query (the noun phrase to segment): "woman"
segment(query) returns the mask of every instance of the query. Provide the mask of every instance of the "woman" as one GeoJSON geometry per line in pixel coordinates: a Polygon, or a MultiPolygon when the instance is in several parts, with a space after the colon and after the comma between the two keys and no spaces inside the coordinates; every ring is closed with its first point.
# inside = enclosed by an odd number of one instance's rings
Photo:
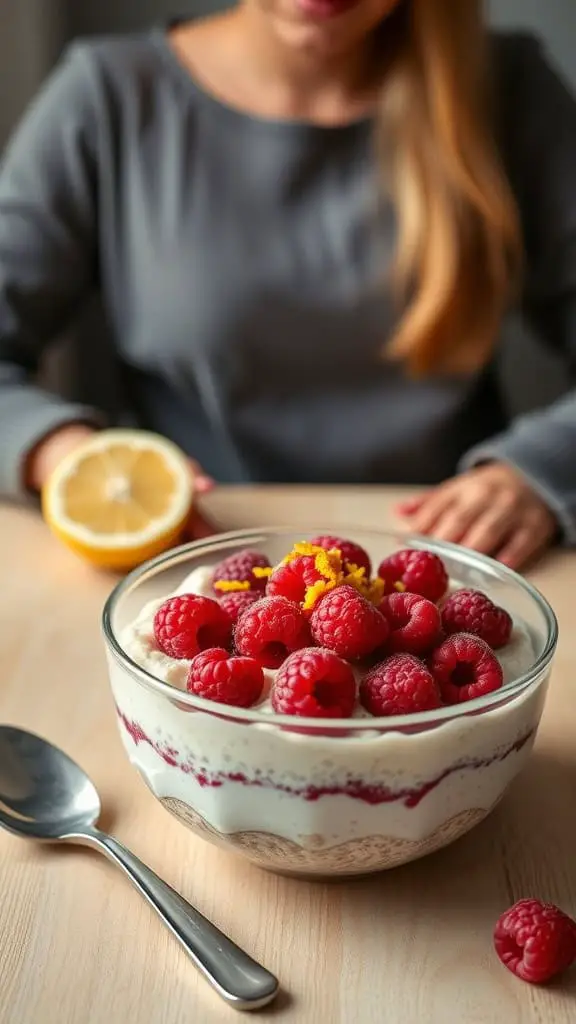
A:
{"type": "Polygon", "coordinates": [[[169,435],[219,481],[395,482],[427,485],[422,497],[402,508],[410,528],[468,545],[518,567],[559,535],[571,543],[576,537],[576,405],[574,395],[510,425],[506,421],[495,378],[493,356],[513,310],[518,308],[550,347],[571,356],[576,344],[576,106],[531,38],[490,36],[483,28],[481,0],[246,0],[232,12],[146,34],[73,46],[35,104],[7,152],[0,182],[0,415],[2,488],[8,494],[39,488],[55,463],[101,422],[97,411],[49,399],[29,382],[43,344],[65,324],[91,289],[102,289],[131,410],[138,423],[169,435]]]}

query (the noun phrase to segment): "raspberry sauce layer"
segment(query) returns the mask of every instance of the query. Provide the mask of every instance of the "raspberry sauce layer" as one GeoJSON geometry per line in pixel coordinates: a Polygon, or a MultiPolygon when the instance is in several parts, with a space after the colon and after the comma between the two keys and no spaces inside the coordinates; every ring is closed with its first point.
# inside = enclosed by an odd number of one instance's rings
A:
{"type": "Polygon", "coordinates": [[[386,787],[366,783],[352,777],[342,784],[325,786],[312,784],[301,788],[285,785],[270,778],[256,775],[252,779],[242,772],[225,771],[211,772],[189,760],[179,759],[179,753],[169,745],[160,743],[148,736],[139,724],[127,718],[117,706],[118,718],[136,746],[142,743],[149,745],[165,763],[192,777],[203,788],[217,788],[229,783],[247,787],[270,789],[311,802],[317,801],[326,796],[345,796],[372,806],[401,802],[407,808],[417,807],[425,797],[434,791],[442,782],[453,774],[489,768],[494,764],[504,762],[509,756],[522,750],[534,736],[534,729],[490,758],[461,760],[446,769],[436,777],[415,788],[406,788],[393,791],[386,787]]]}

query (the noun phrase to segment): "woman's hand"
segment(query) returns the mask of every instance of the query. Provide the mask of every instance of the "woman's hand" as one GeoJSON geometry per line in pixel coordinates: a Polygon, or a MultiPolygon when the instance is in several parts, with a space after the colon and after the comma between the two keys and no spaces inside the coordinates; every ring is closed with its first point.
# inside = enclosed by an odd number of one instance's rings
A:
{"type": "MultiPolygon", "coordinates": [[[[218,528],[206,517],[198,510],[197,502],[195,500],[191,516],[186,528],[186,536],[188,540],[202,539],[213,535],[218,532],[218,528]]],[[[196,460],[190,460],[191,466],[195,481],[195,495],[200,496],[206,494],[213,490],[215,486],[215,482],[211,477],[207,476],[202,468],[196,460]]]]}
{"type": "MultiPolygon", "coordinates": [[[[62,459],[95,434],[95,428],[79,423],[71,423],[60,428],[49,435],[40,442],[29,455],[24,469],[26,488],[38,494],[51,473],[62,459]]],[[[198,510],[196,501],[186,531],[186,539],[199,539],[213,535],[218,529],[198,510]]],[[[215,488],[214,480],[206,475],[200,465],[194,460],[190,460],[191,469],[195,480],[195,494],[200,497],[215,488]]]]}
{"type": "Polygon", "coordinates": [[[40,493],[45,483],[58,464],[70,453],[95,434],[95,428],[79,423],[70,423],[56,429],[41,440],[28,455],[24,468],[24,482],[27,489],[35,493],[40,493]]]}
{"type": "Polygon", "coordinates": [[[400,506],[398,513],[409,520],[410,530],[436,538],[460,544],[492,556],[512,568],[519,568],[550,545],[558,529],[558,524],[552,512],[521,475],[505,463],[494,462],[474,468],[428,491],[419,497],[400,506]]]}

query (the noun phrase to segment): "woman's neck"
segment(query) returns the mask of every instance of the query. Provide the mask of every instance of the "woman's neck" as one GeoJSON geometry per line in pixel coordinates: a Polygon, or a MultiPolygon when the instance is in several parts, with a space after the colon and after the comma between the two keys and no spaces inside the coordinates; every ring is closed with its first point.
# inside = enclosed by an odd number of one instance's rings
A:
{"type": "Polygon", "coordinates": [[[269,21],[271,17],[248,5],[242,5],[225,14],[183,25],[172,32],[172,42],[181,57],[204,86],[225,101],[253,115],[283,119],[301,119],[320,124],[343,124],[367,115],[373,109],[379,85],[373,38],[347,53],[319,55],[312,47],[290,45],[269,21]]]}

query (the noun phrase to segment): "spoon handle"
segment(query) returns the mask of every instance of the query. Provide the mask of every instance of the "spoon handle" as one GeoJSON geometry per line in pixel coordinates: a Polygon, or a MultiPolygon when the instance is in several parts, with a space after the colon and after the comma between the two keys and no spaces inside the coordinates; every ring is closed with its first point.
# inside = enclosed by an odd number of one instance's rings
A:
{"type": "Polygon", "coordinates": [[[277,979],[220,931],[197,910],[116,839],[95,829],[90,829],[75,837],[98,849],[120,867],[176,937],[197,966],[220,996],[230,1005],[239,1010],[257,1009],[270,1003],[277,994],[279,987],[277,979]]]}

